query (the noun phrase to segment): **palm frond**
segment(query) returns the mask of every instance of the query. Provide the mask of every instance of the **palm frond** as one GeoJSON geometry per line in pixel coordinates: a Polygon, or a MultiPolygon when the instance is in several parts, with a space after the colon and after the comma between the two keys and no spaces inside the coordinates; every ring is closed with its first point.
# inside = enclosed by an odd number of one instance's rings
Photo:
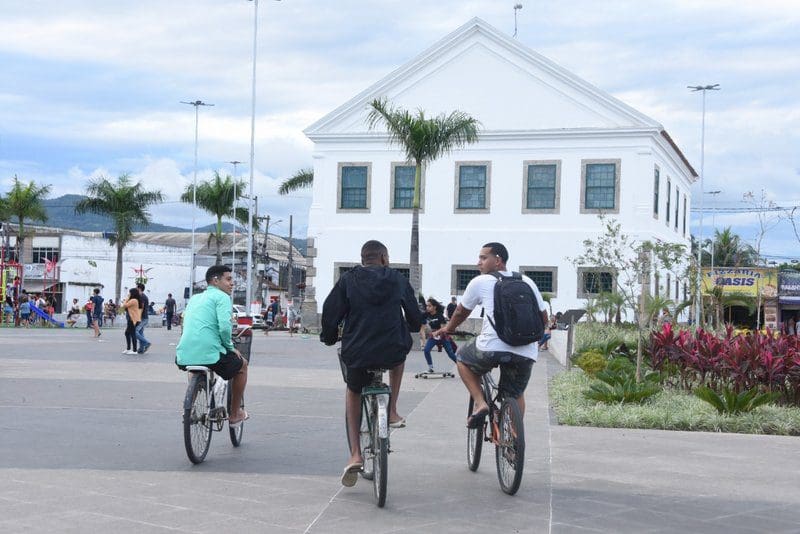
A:
{"type": "Polygon", "coordinates": [[[313,183],[314,176],[313,173],[313,169],[308,168],[299,170],[293,175],[282,183],[277,191],[281,195],[285,195],[293,191],[310,187],[313,183]]]}

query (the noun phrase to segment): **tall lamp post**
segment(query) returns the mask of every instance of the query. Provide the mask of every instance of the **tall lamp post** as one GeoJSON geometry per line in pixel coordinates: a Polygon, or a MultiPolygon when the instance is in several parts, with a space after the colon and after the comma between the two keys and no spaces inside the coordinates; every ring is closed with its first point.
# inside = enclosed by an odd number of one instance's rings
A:
{"type": "Polygon", "coordinates": [[[517,17],[518,11],[522,9],[523,5],[521,3],[517,3],[513,6],[514,14],[514,32],[513,37],[516,38],[517,36],[517,17]]]}
{"type": "Polygon", "coordinates": [[[228,163],[232,164],[234,169],[233,178],[233,236],[231,248],[231,268],[235,271],[235,256],[236,234],[236,229],[237,221],[236,217],[237,195],[237,165],[242,163],[241,161],[235,160],[233,161],[229,161],[228,163]]]}
{"type": "Polygon", "coordinates": [[[701,138],[701,161],[700,184],[701,188],[700,203],[700,224],[697,257],[698,266],[696,280],[698,292],[696,306],[696,326],[701,326],[704,322],[702,316],[702,255],[703,233],[704,187],[704,152],[705,128],[706,92],[720,90],[719,84],[714,84],[710,85],[706,85],[686,86],[694,92],[702,92],[702,115],[701,138]]]}
{"type": "Polygon", "coordinates": [[[193,293],[195,280],[195,241],[196,219],[197,204],[196,199],[197,173],[198,147],[198,131],[199,115],[198,110],[200,106],[205,106],[212,107],[215,105],[205,103],[200,100],[190,102],[182,101],[180,103],[195,106],[195,135],[194,158],[193,184],[192,189],[192,222],[191,245],[190,277],[189,280],[189,296],[191,297],[193,293]]]}

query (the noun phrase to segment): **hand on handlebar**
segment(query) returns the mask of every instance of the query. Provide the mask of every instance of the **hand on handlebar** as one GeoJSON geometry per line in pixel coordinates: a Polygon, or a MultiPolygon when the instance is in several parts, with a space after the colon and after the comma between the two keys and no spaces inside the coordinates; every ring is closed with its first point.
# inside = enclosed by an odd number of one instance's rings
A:
{"type": "Polygon", "coordinates": [[[440,339],[444,336],[445,337],[449,337],[451,333],[447,331],[446,327],[443,327],[433,332],[432,331],[431,336],[436,339],[440,339]]]}

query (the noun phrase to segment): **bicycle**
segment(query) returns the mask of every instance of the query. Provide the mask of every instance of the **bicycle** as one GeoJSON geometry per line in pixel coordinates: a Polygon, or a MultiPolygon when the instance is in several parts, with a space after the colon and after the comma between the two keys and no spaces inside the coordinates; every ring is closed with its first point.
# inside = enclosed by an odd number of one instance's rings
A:
{"type": "MultiPolygon", "coordinates": [[[[361,391],[361,401],[360,446],[364,461],[361,475],[364,479],[372,480],[374,493],[378,507],[383,507],[386,501],[388,477],[388,455],[390,451],[388,409],[391,392],[390,388],[383,380],[383,373],[388,370],[384,368],[367,369],[370,378],[369,382],[361,391]]],[[[346,417],[345,428],[348,440],[348,451],[351,445],[346,417]]],[[[346,367],[340,357],[340,363],[343,374],[346,380],[346,367]]]]}
{"type": "MultiPolygon", "coordinates": [[[[517,399],[502,394],[490,372],[482,376],[481,385],[484,399],[489,407],[489,411],[482,425],[477,428],[469,428],[467,435],[467,458],[468,466],[471,471],[477,471],[481,459],[483,441],[494,443],[497,472],[501,490],[512,496],[518,491],[523,474],[525,446],[522,414],[517,399]]],[[[470,396],[467,416],[472,415],[474,402],[470,396]]]]}
{"type": "MultiPolygon", "coordinates": [[[[185,366],[186,371],[190,373],[190,377],[184,400],[183,423],[184,444],[188,458],[194,464],[202,463],[209,451],[212,431],[222,431],[231,411],[232,391],[230,380],[224,380],[217,376],[209,367],[200,365],[185,366]]],[[[249,364],[252,333],[249,324],[236,328],[232,339],[235,346],[249,364]]],[[[241,445],[244,428],[244,420],[235,427],[229,426],[229,434],[232,445],[237,448],[241,445]]],[[[244,409],[244,398],[241,399],[240,409],[244,409]]]]}

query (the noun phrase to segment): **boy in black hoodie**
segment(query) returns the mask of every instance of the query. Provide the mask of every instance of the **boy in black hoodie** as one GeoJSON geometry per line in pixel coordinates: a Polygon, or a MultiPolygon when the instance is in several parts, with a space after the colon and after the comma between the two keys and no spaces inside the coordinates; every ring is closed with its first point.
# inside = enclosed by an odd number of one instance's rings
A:
{"type": "Polygon", "coordinates": [[[362,266],[358,266],[342,275],[324,302],[322,315],[320,340],[328,346],[337,343],[340,323],[345,322],[342,334],[341,358],[347,368],[346,410],[351,447],[350,458],[342,477],[342,483],[347,486],[353,486],[364,463],[360,448],[359,432],[361,403],[359,394],[368,381],[367,369],[380,367],[389,368],[391,395],[389,407],[389,423],[393,428],[405,427],[405,419],[398,414],[396,406],[406,357],[412,346],[411,332],[418,332],[421,326],[421,315],[412,289],[407,279],[390,267],[387,247],[378,241],[370,240],[363,245],[361,251],[362,266]]]}

